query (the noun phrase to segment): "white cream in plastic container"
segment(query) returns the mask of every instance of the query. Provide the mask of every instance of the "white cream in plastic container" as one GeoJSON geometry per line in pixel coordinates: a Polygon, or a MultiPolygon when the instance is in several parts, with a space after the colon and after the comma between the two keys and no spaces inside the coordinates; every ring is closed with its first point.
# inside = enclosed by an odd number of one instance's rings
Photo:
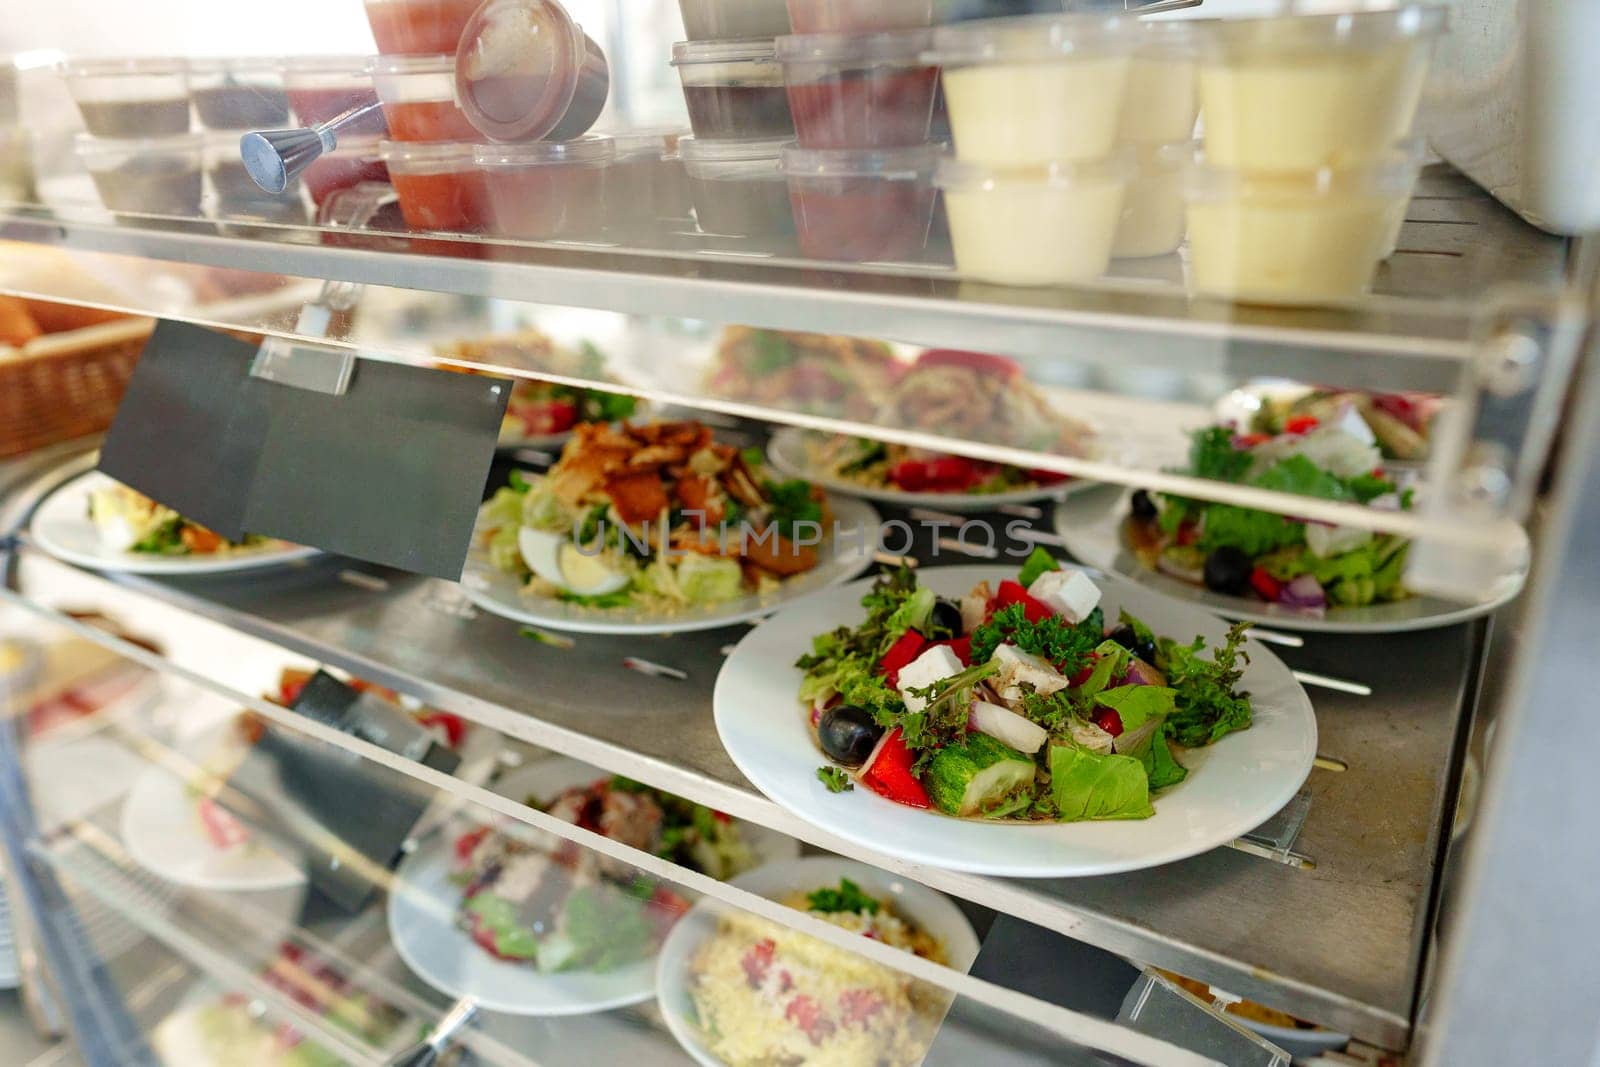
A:
{"type": "Polygon", "coordinates": [[[1167,255],[1176,251],[1183,242],[1186,230],[1186,218],[1183,191],[1183,167],[1182,146],[1142,146],[1135,150],[1135,170],[1127,185],[1111,254],[1113,258],[1140,258],[1167,255]]]}
{"type": "Polygon", "coordinates": [[[1419,162],[1416,155],[1391,151],[1386,159],[1372,164],[1300,174],[1245,173],[1203,161],[1191,162],[1184,174],[1191,286],[1197,291],[1249,303],[1308,305],[1349,300],[1366,293],[1378,262],[1388,253],[1397,213],[1402,217],[1417,176],[1419,162]]]}
{"type": "Polygon", "coordinates": [[[1118,154],[1106,159],[1080,163],[1062,162],[1023,170],[995,168],[948,159],[942,161],[935,182],[943,191],[957,270],[963,277],[995,283],[1030,286],[1067,285],[1091,281],[1105,272],[1120,217],[1124,192],[1132,167],[1126,155],[1118,154]]]}
{"type": "Polygon", "coordinates": [[[1144,146],[1164,145],[1188,141],[1193,135],[1199,107],[1197,77],[1197,29],[1202,23],[1186,20],[1140,23],[1142,39],[1131,62],[1120,114],[1118,139],[1120,143],[1144,146]]]}
{"type": "Polygon", "coordinates": [[[1205,117],[1208,156],[1218,165],[1261,171],[1303,171],[1356,164],[1376,158],[1409,131],[1419,103],[1433,40],[1445,29],[1444,7],[1415,5],[1337,14],[1309,14],[1208,22],[1202,27],[1199,90],[1205,117]]]}
{"type": "Polygon", "coordinates": [[[963,161],[999,167],[1024,167],[1105,157],[1118,140],[1120,115],[1133,53],[1141,38],[1139,23],[1123,16],[1039,15],[973,21],[936,29],[930,60],[941,65],[946,104],[957,156],[963,161]]]}

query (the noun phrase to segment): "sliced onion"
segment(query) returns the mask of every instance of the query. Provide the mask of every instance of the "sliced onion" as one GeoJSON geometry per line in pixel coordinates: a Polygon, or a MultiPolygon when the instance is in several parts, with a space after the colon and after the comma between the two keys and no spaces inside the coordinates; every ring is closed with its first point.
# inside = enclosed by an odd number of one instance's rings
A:
{"type": "Polygon", "coordinates": [[[1113,751],[1120,754],[1126,754],[1139,748],[1162,724],[1162,720],[1158,717],[1152,717],[1135,730],[1127,731],[1115,737],[1112,742],[1113,751]]]}
{"type": "Polygon", "coordinates": [[[1166,683],[1165,677],[1154,667],[1136,656],[1130,655],[1124,684],[1165,687],[1166,683]]]}
{"type": "Polygon", "coordinates": [[[1284,586],[1278,597],[1278,602],[1284,606],[1302,610],[1323,610],[1326,606],[1326,596],[1322,587],[1312,575],[1308,573],[1300,575],[1284,586]]]}
{"type": "Polygon", "coordinates": [[[989,735],[1002,743],[1024,754],[1036,753],[1049,738],[1048,732],[1027,718],[998,705],[979,700],[974,702],[969,713],[968,725],[970,729],[989,735]]]}

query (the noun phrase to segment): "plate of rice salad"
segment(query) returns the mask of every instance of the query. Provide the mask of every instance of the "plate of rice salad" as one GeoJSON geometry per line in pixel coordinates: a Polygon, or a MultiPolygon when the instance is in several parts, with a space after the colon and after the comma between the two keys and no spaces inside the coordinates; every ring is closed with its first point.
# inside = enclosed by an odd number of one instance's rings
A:
{"type": "MultiPolygon", "coordinates": [[[[657,994],[664,1021],[687,1052],[704,1067],[762,1067],[777,1063],[808,1067],[912,1067],[922,1061],[949,1004],[948,993],[790,928],[706,898],[675,926],[658,956],[657,994]]],[[[763,866],[729,883],[847,930],[965,973],[976,958],[980,946],[970,923],[951,901],[930,889],[852,861],[830,857],[812,857],[763,866]]]]}
{"type": "Polygon", "coordinates": [[[559,630],[593,633],[648,633],[708,629],[760,617],[791,598],[854,578],[870,563],[881,520],[871,505],[850,499],[834,500],[806,481],[773,477],[759,455],[715,442],[711,429],[695,421],[580,426],[555,465],[545,475],[518,472],[483,505],[461,582],[464,591],[480,608],[515,620],[559,630]]]}
{"type": "Polygon", "coordinates": [[[319,550],[268,537],[249,535],[235,543],[103,474],[92,470],[60,486],[40,505],[31,522],[30,533],[38,548],[68,563],[108,572],[162,575],[180,575],[231,572],[276,566],[317,555],[319,550]]]}

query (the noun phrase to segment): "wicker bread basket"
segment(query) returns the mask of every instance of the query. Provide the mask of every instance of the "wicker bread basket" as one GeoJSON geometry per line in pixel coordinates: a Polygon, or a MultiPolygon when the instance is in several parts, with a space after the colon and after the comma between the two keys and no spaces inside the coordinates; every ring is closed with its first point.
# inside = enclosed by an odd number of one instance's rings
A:
{"type": "Polygon", "coordinates": [[[38,337],[15,349],[0,345],[0,456],[13,455],[64,440],[107,430],[141,352],[155,324],[148,318],[130,318],[38,337]]]}

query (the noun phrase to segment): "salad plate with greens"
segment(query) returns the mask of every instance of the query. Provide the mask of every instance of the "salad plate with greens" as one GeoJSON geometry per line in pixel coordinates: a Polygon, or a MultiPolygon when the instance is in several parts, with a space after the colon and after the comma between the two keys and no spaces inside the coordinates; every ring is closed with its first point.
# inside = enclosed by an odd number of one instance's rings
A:
{"type": "Polygon", "coordinates": [[[879,531],[879,515],[868,503],[832,498],[808,482],[773,476],[760,456],[715,441],[709,428],[695,421],[579,426],[555,465],[544,475],[519,471],[482,506],[461,584],[465,594],[484,610],[533,625],[586,633],[652,633],[707,629],[760,617],[789,599],[854,578],[869,564],[879,531]]]}
{"type": "Polygon", "coordinates": [[[1239,627],[1120,579],[1069,568],[1039,550],[1022,567],[956,566],[890,572],[797,602],[751,631],[727,659],[715,685],[714,712],[721,740],[739,769],[769,798],[829,832],[900,858],[955,870],[1014,877],[1088,876],[1153,867],[1218,847],[1265,822],[1288,802],[1308,775],[1316,749],[1316,725],[1309,700],[1286,666],[1239,627]]]}
{"type": "MultiPolygon", "coordinates": [[[[1068,552],[1084,563],[1235,618],[1286,628],[1325,632],[1389,632],[1446,626],[1492,611],[1518,594],[1525,579],[1525,566],[1514,566],[1486,588],[1481,600],[1467,604],[1413,592],[1404,583],[1410,544],[1399,535],[1309,521],[1275,513],[1145,491],[1102,487],[1056,506],[1055,528],[1068,552]]],[[[1375,436],[1355,408],[1345,408],[1327,423],[1307,414],[1277,433],[1240,432],[1231,426],[1211,426],[1192,433],[1186,475],[1397,512],[1413,509],[1415,490],[1388,467],[1375,436]]],[[[1527,559],[1525,536],[1517,533],[1518,544],[1506,546],[1508,559],[1527,559]]]]}

